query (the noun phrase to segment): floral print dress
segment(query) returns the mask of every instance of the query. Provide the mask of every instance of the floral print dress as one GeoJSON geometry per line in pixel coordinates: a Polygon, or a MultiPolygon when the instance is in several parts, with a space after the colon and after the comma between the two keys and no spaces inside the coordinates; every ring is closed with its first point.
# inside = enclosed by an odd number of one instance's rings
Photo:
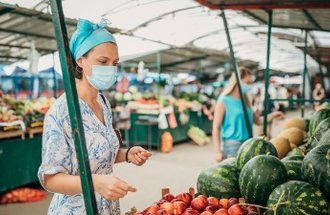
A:
{"type": "MultiPolygon", "coordinates": [[[[47,189],[44,185],[44,175],[47,174],[65,173],[71,175],[79,175],[79,171],[68,111],[65,94],[58,98],[46,115],[44,123],[44,129],[42,141],[42,162],[38,174],[39,180],[46,190],[47,189]]],[[[99,94],[97,100],[103,109],[105,124],[100,121],[89,106],[83,100],[79,99],[79,101],[82,117],[87,149],[89,156],[90,165],[92,174],[111,174],[113,171],[113,167],[119,147],[119,142],[112,126],[112,115],[108,101],[104,102],[99,94]]],[[[70,195],[55,193],[48,210],[48,215],[82,215],[86,214],[84,202],[82,194],[70,195]]],[[[105,215],[120,215],[119,201],[108,201],[95,192],[98,210],[98,214],[105,215]]]]}

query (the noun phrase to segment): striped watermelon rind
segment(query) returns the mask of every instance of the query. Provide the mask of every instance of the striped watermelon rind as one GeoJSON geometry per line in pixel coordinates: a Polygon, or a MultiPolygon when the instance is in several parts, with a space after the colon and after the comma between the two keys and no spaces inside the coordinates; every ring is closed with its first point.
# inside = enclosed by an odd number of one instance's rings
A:
{"type": "Polygon", "coordinates": [[[289,181],[275,188],[270,195],[267,202],[267,206],[269,209],[267,212],[268,215],[317,215],[330,215],[330,207],[329,203],[323,193],[319,189],[308,183],[300,181],[296,181],[292,180],[294,181],[289,181]]]}
{"type": "Polygon", "coordinates": [[[197,192],[204,195],[208,196],[212,196],[218,198],[222,198],[241,197],[238,184],[239,171],[236,165],[236,159],[229,158],[215,166],[207,169],[201,172],[198,178],[197,183],[197,192]]]}
{"type": "Polygon", "coordinates": [[[287,156],[280,160],[283,162],[290,161],[303,161],[304,157],[305,156],[299,155],[294,155],[290,156],[287,156]]]}
{"type": "Polygon", "coordinates": [[[242,169],[243,167],[249,160],[258,155],[263,155],[267,154],[277,156],[277,151],[275,147],[269,142],[263,139],[264,138],[256,137],[258,138],[253,138],[249,139],[243,143],[239,149],[237,154],[237,158],[236,163],[237,161],[237,168],[242,169]]]}
{"type": "Polygon", "coordinates": [[[241,171],[239,178],[239,185],[243,198],[249,203],[260,205],[266,205],[268,197],[275,187],[287,181],[287,173],[286,169],[284,165],[277,157],[270,155],[258,155],[247,162],[241,171]]]}
{"type": "Polygon", "coordinates": [[[305,157],[302,164],[302,176],[303,180],[312,184],[320,188],[320,189],[326,196],[330,201],[330,144],[326,144],[317,147],[310,151],[305,157]]]}
{"type": "Polygon", "coordinates": [[[302,176],[301,178],[302,173],[301,169],[302,165],[302,160],[284,160],[286,161],[282,161],[285,166],[287,171],[287,175],[289,180],[302,180],[302,176]]]}
{"type": "Polygon", "coordinates": [[[322,120],[318,126],[316,128],[314,132],[310,138],[309,141],[310,146],[311,144],[311,148],[315,148],[318,144],[318,143],[322,136],[324,134],[328,131],[330,130],[330,118],[325,118],[327,119],[322,120]]]}
{"type": "Polygon", "coordinates": [[[330,117],[330,109],[322,109],[317,111],[315,111],[310,120],[309,127],[309,134],[311,137],[316,128],[320,123],[322,121],[325,119],[330,117]]]}

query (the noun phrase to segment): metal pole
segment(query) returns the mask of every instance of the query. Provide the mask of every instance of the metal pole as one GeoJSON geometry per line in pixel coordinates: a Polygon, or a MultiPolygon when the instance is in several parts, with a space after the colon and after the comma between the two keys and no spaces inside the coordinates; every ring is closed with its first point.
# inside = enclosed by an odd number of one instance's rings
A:
{"type": "Polygon", "coordinates": [[[157,60],[156,64],[157,62],[157,66],[158,80],[158,100],[160,97],[160,88],[161,90],[160,84],[161,68],[161,56],[159,50],[157,53],[157,59],[155,60],[157,60]]]}
{"type": "Polygon", "coordinates": [[[269,96],[268,98],[269,79],[270,62],[271,44],[272,25],[272,16],[273,12],[274,11],[270,10],[268,12],[268,28],[267,47],[267,56],[266,61],[265,80],[264,107],[263,126],[263,133],[266,137],[267,135],[267,130],[268,120],[267,118],[268,114],[269,96]]]}
{"type": "MultiPolygon", "coordinates": [[[[302,98],[305,99],[306,77],[308,68],[307,67],[307,40],[308,32],[306,29],[305,34],[305,38],[304,43],[305,41],[304,54],[304,68],[303,79],[302,94],[302,98]]],[[[304,110],[305,102],[303,102],[301,106],[301,117],[304,117],[304,110]]]]}
{"type": "Polygon", "coordinates": [[[72,134],[74,139],[76,152],[79,165],[81,183],[86,210],[86,215],[94,215],[98,214],[97,207],[91,174],[89,161],[84,132],[76,87],[75,83],[75,79],[73,75],[73,64],[71,54],[69,49],[69,45],[67,33],[61,0],[50,0],[53,20],[55,33],[57,42],[63,75],[64,86],[66,94],[67,103],[69,112],[72,130],[72,134]]]}
{"type": "Polygon", "coordinates": [[[53,60],[53,71],[52,69],[53,75],[54,84],[53,88],[54,96],[56,99],[57,97],[58,81],[56,77],[55,64],[55,58],[54,53],[52,54],[53,60]]]}
{"type": "Polygon", "coordinates": [[[248,116],[247,109],[245,102],[244,96],[242,91],[241,84],[240,76],[237,65],[233,49],[231,40],[230,33],[228,28],[228,24],[226,19],[225,12],[226,11],[222,10],[222,15],[223,22],[225,29],[226,34],[230,52],[231,60],[231,62],[233,66],[236,79],[239,92],[242,104],[242,107],[248,132],[250,139],[253,135],[252,128],[252,124],[251,124],[248,116]]]}

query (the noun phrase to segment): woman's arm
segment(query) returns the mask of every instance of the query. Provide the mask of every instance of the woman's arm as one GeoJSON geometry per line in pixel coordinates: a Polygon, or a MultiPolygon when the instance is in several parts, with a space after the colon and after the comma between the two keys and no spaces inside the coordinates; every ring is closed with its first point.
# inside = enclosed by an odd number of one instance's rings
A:
{"type": "Polygon", "coordinates": [[[219,161],[223,160],[223,154],[221,150],[221,127],[223,119],[225,112],[225,107],[224,103],[220,100],[218,100],[215,109],[214,117],[212,129],[212,137],[216,153],[216,160],[219,161]]]}
{"type": "MultiPolygon", "coordinates": [[[[129,185],[125,182],[118,178],[112,175],[99,175],[93,174],[92,177],[94,189],[97,192],[105,198],[109,200],[116,200],[121,198],[125,196],[129,192],[134,192],[137,190],[133,186],[129,185]]],[[[81,185],[80,176],[75,176],[69,175],[65,173],[58,173],[53,175],[44,175],[45,185],[48,190],[52,192],[65,194],[68,195],[74,195],[82,193],[82,189],[81,185]]]]}
{"type": "Polygon", "coordinates": [[[151,155],[151,153],[143,148],[139,146],[135,146],[129,149],[119,149],[115,161],[115,163],[125,162],[126,160],[126,154],[128,150],[127,158],[129,162],[131,162],[136,165],[139,166],[143,165],[148,159],[151,155]]]}
{"type": "MultiPolygon", "coordinates": [[[[269,113],[267,116],[267,122],[271,122],[273,119],[278,118],[280,119],[284,117],[284,116],[283,112],[279,111],[274,111],[276,112],[269,113]]],[[[258,117],[260,116],[256,113],[258,112],[254,112],[253,115],[254,123],[259,126],[263,125],[263,121],[264,117],[258,117]]]]}

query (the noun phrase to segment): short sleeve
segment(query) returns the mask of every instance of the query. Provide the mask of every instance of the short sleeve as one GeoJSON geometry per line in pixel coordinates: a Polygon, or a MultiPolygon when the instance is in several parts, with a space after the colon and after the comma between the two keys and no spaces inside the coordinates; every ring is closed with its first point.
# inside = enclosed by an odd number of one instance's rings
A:
{"type": "Polygon", "coordinates": [[[40,182],[43,187],[47,190],[45,186],[44,175],[53,175],[57,173],[69,173],[71,165],[71,151],[70,147],[65,138],[65,135],[59,117],[52,113],[47,113],[44,122],[44,128],[42,140],[42,162],[38,172],[38,177],[40,182]]]}

